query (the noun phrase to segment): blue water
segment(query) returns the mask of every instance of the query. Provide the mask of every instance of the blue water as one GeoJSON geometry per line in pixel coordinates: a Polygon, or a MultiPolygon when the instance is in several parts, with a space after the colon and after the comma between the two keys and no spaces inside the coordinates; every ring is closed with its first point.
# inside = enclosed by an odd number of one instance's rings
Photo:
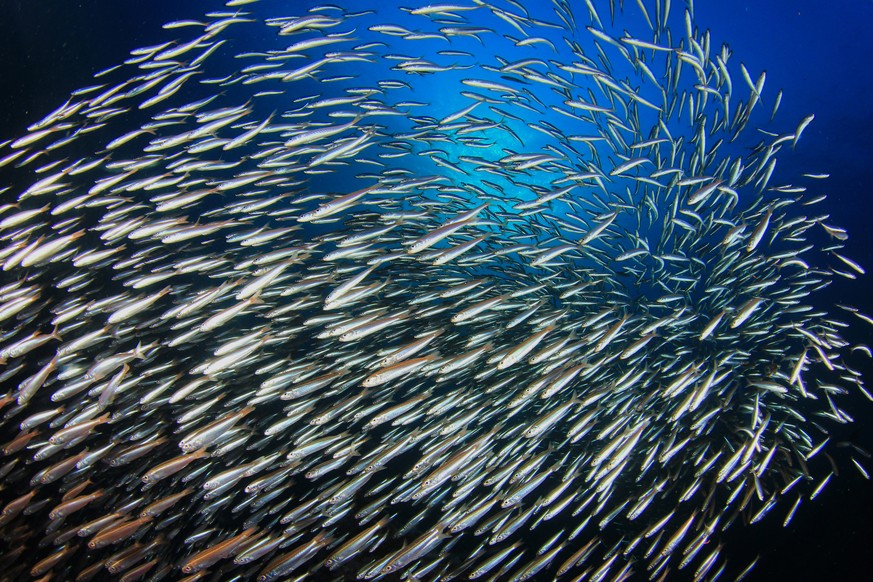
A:
{"type": "MultiPolygon", "coordinates": [[[[733,52],[733,64],[744,63],[753,76],[766,69],[767,81],[762,97],[763,109],[769,112],[779,88],[784,94],[774,127],[791,132],[799,120],[812,113],[816,115],[794,151],[780,153],[777,173],[787,178],[806,172],[831,174],[824,187],[830,197],[821,211],[830,214],[829,222],[845,227],[851,233],[845,252],[869,269],[873,269],[873,231],[870,226],[873,173],[873,47],[869,41],[873,22],[873,2],[858,0],[835,2],[773,0],[762,2],[696,1],[696,24],[711,31],[714,48],[726,42],[733,52]]],[[[221,10],[221,2],[162,0],[93,0],[42,2],[3,0],[0,22],[0,141],[23,133],[25,127],[65,101],[71,90],[92,84],[91,74],[124,61],[131,48],[165,42],[177,33],[160,29],[163,22],[197,17],[209,9],[221,10]]],[[[805,503],[789,528],[781,529],[782,514],[750,528],[739,525],[728,532],[728,552],[740,561],[761,551],[763,559],[751,579],[766,580],[862,580],[873,571],[873,485],[860,479],[851,467],[847,467],[815,503],[805,503]]],[[[839,278],[823,299],[839,301],[873,314],[873,284],[869,276],[850,283],[839,278]]],[[[849,438],[873,451],[873,405],[859,399],[850,409],[857,421],[850,429],[849,438]]],[[[438,118],[453,112],[466,102],[442,101],[432,115],[438,118]]],[[[859,326],[851,332],[854,340],[873,344],[873,329],[859,326]]],[[[634,0],[625,0],[626,13],[640,22],[634,0]]],[[[529,2],[531,10],[551,10],[549,2],[529,2]]],[[[249,8],[262,12],[278,3],[266,2],[249,8]]],[[[366,9],[377,2],[354,2],[355,9],[366,9]]],[[[466,46],[452,46],[466,51],[478,45],[473,41],[466,46]]],[[[873,369],[867,366],[867,382],[873,381],[873,369]]],[[[525,141],[538,139],[535,133],[524,135],[525,141]]],[[[675,0],[674,13],[680,14],[681,3],[675,0]]],[[[735,74],[734,84],[742,86],[742,78],[735,74]]],[[[513,147],[509,137],[504,146],[513,147]]]]}

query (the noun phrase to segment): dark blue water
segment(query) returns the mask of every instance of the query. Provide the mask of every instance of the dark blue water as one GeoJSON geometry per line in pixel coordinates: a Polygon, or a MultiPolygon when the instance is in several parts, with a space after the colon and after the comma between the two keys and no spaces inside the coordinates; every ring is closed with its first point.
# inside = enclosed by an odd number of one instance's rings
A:
{"type": "MultiPolygon", "coordinates": [[[[715,48],[726,42],[732,49],[735,61],[744,63],[753,75],[766,69],[768,79],[761,99],[769,111],[780,88],[784,94],[777,122],[788,132],[807,114],[816,114],[794,151],[780,154],[778,172],[783,176],[797,176],[803,172],[830,173],[825,189],[829,196],[823,211],[830,214],[829,222],[845,227],[851,233],[845,252],[869,269],[873,269],[873,231],[870,227],[873,168],[873,46],[869,40],[873,22],[873,2],[861,0],[838,2],[772,0],[767,2],[699,1],[695,5],[697,25],[711,29],[715,48]]],[[[0,16],[0,141],[23,134],[25,127],[65,101],[71,90],[92,84],[91,74],[127,59],[129,49],[166,41],[176,33],[160,29],[163,22],[196,17],[209,9],[222,9],[219,2],[164,0],[93,0],[41,2],[2,0],[0,16]]],[[[727,556],[737,555],[734,568],[760,553],[763,557],[751,580],[867,580],[873,573],[873,485],[861,479],[851,466],[845,466],[843,472],[813,504],[805,502],[789,528],[780,527],[787,504],[755,527],[735,526],[728,536],[727,556]]],[[[843,302],[873,314],[873,283],[869,276],[850,283],[839,278],[822,299],[843,302]]],[[[857,419],[844,436],[873,451],[873,404],[857,399],[847,408],[857,419]]],[[[861,324],[848,334],[853,340],[873,344],[873,329],[861,324]]],[[[633,15],[636,9],[633,0],[625,0],[627,13],[633,15]]],[[[355,9],[363,9],[379,2],[354,2],[355,9]]],[[[873,378],[873,369],[866,367],[868,384],[873,378]]],[[[445,114],[457,108],[453,104],[445,104],[445,114]]],[[[737,75],[734,84],[744,83],[737,75]]]]}

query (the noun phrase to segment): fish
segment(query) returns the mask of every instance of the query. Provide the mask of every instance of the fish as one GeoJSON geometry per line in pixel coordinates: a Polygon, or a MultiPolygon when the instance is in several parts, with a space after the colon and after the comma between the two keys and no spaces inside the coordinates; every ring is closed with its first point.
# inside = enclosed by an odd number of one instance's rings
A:
{"type": "Polygon", "coordinates": [[[825,199],[827,175],[816,168],[789,179],[773,171],[816,119],[786,120],[779,93],[769,115],[758,116],[767,74],[755,76],[696,20],[691,2],[681,12],[667,0],[552,2],[473,0],[439,4],[297,2],[275,10],[268,0],[227,0],[165,24],[155,45],[132,48],[124,61],[97,73],[61,104],[0,144],[0,262],[5,276],[0,287],[0,519],[8,549],[0,556],[7,577],[88,580],[107,572],[124,580],[149,579],[549,579],[565,575],[594,580],[749,575],[759,558],[733,556],[727,529],[803,518],[799,500],[826,504],[841,461],[868,479],[867,452],[841,440],[842,426],[868,413],[851,407],[855,390],[872,400],[853,358],[871,351],[852,338],[873,320],[851,305],[828,306],[821,292],[839,276],[849,284],[866,271],[851,255],[849,232],[809,212],[825,199]]]}

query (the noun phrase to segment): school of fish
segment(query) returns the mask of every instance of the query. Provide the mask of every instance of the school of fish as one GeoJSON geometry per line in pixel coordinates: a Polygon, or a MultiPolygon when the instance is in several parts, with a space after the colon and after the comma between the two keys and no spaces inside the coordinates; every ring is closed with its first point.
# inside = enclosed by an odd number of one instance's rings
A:
{"type": "Polygon", "coordinates": [[[830,429],[853,420],[840,401],[850,391],[870,397],[855,363],[870,356],[870,348],[844,339],[847,329],[873,322],[854,307],[820,305],[820,292],[838,277],[853,279],[865,270],[842,250],[849,235],[819,211],[824,173],[784,177],[776,170],[777,154],[791,151],[813,118],[781,120],[781,95],[695,24],[693,4],[658,0],[524,3],[516,0],[465,0],[443,4],[230,0],[200,18],[166,23],[168,42],[132,50],[126,63],[106,70],[20,136],[0,143],[0,437],[0,563],[8,580],[460,580],[715,580],[728,569],[740,580],[758,563],[728,563],[721,532],[769,518],[789,522],[802,503],[819,496],[842,462],[867,477],[863,449],[831,440],[830,429]]]}

